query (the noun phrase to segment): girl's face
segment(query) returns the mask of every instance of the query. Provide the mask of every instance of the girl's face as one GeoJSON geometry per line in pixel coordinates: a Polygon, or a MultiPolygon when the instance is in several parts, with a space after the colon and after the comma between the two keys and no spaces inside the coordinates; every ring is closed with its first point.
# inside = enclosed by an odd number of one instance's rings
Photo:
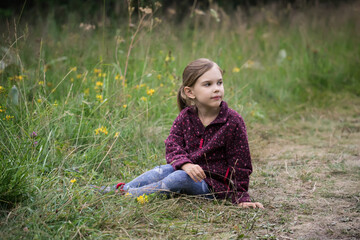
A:
{"type": "Polygon", "coordinates": [[[185,87],[184,90],[188,97],[194,99],[197,107],[208,108],[215,108],[219,107],[222,100],[224,96],[224,90],[222,76],[218,66],[215,63],[212,68],[206,72],[198,79],[193,87],[185,87]]]}

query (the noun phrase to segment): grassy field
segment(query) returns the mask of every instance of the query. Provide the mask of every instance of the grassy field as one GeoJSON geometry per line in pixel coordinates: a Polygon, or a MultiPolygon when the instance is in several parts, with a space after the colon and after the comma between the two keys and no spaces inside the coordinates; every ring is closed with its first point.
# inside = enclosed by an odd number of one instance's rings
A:
{"type": "Polygon", "coordinates": [[[358,183],[360,175],[360,28],[359,2],[333,8],[313,7],[309,9],[279,9],[272,7],[252,9],[249,17],[239,10],[230,15],[215,6],[213,10],[196,11],[181,23],[176,23],[172,18],[147,9],[132,18],[117,19],[95,16],[87,22],[71,12],[60,20],[56,16],[56,12],[49,12],[47,16],[17,18],[1,23],[0,102],[0,161],[0,239],[142,239],[146,238],[189,239],[360,239],[360,188],[358,183]],[[118,195],[100,195],[85,187],[89,184],[110,184],[128,180],[164,162],[164,141],[177,114],[176,96],[184,67],[191,61],[201,56],[215,60],[224,70],[225,100],[242,115],[247,125],[254,168],[250,183],[250,195],[265,206],[265,210],[243,210],[225,201],[209,201],[187,196],[165,199],[160,196],[148,196],[146,203],[118,195]]]}

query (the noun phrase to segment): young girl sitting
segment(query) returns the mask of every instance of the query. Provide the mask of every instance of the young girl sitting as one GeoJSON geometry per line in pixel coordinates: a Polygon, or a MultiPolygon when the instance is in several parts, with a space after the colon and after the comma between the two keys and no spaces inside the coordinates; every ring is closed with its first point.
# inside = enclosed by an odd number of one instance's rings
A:
{"type": "Polygon", "coordinates": [[[183,72],[183,83],[179,90],[177,100],[180,113],[173,123],[170,133],[165,142],[166,148],[166,160],[168,164],[159,166],[143,174],[126,184],[120,183],[113,187],[101,187],[101,192],[108,192],[114,189],[135,196],[157,192],[166,193],[172,192],[193,195],[201,195],[207,198],[230,198],[233,203],[245,208],[263,208],[262,203],[252,202],[248,193],[249,177],[252,171],[252,166],[245,124],[241,116],[235,111],[229,108],[227,104],[223,99],[224,95],[224,89],[222,75],[222,71],[218,65],[208,59],[202,58],[190,63],[183,72]]]}

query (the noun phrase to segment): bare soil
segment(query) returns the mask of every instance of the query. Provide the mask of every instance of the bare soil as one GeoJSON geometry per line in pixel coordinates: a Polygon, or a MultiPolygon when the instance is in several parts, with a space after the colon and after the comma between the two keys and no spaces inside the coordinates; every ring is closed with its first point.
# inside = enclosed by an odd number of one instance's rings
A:
{"type": "Polygon", "coordinates": [[[351,106],[351,112],[346,108],[331,109],[326,112],[308,112],[288,119],[284,122],[273,126],[269,126],[267,131],[261,128],[261,134],[253,133],[252,136],[260,136],[252,140],[254,172],[251,179],[252,183],[250,194],[258,201],[263,201],[266,210],[257,223],[257,229],[249,234],[249,238],[276,239],[360,239],[360,116],[360,104],[351,106]],[[269,226],[260,227],[263,222],[267,222],[269,226]]]}

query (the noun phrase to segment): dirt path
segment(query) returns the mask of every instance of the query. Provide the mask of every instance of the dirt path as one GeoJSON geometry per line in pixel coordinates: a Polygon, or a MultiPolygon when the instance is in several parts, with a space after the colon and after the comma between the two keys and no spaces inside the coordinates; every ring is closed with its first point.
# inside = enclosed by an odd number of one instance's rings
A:
{"type": "Polygon", "coordinates": [[[253,233],[264,238],[275,237],[281,239],[360,239],[360,123],[360,108],[353,107],[350,111],[346,109],[334,109],[328,112],[320,113],[308,113],[304,115],[274,126],[265,131],[261,130],[260,138],[254,140],[259,145],[253,148],[253,159],[255,172],[252,176],[252,190],[251,195],[256,199],[261,199],[269,209],[258,222],[268,222],[267,226],[259,226],[253,233]]]}

